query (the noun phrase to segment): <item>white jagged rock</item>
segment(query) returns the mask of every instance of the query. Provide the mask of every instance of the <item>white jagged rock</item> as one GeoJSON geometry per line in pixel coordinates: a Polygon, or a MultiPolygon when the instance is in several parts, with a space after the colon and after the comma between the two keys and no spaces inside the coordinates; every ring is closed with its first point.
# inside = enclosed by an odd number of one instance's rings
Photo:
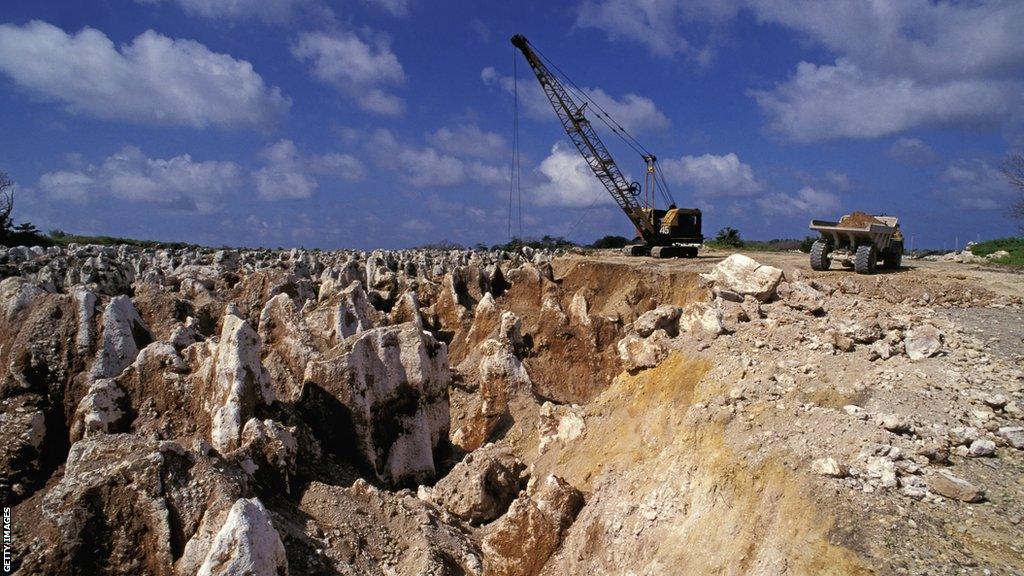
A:
{"type": "Polygon", "coordinates": [[[585,296],[580,290],[574,294],[569,307],[569,315],[572,320],[583,326],[590,326],[592,323],[589,314],[589,306],[585,296]]]}
{"type": "Polygon", "coordinates": [[[646,338],[642,338],[636,334],[630,334],[618,341],[617,348],[619,357],[625,369],[630,371],[653,367],[660,363],[668,355],[668,335],[664,330],[658,329],[646,338]]]}
{"type": "Polygon", "coordinates": [[[71,436],[73,441],[99,433],[109,433],[120,421],[125,416],[121,406],[125,399],[125,394],[121,387],[112,379],[102,378],[92,382],[88,391],[79,403],[75,415],[75,422],[72,427],[71,436]]]}
{"type": "Polygon", "coordinates": [[[656,330],[661,329],[666,331],[669,336],[673,336],[677,333],[680,315],[682,311],[680,307],[672,305],[663,305],[642,314],[633,322],[633,329],[639,336],[644,337],[650,336],[656,330]]]}
{"type": "Polygon", "coordinates": [[[421,483],[433,478],[435,473],[434,452],[442,438],[447,437],[450,425],[448,386],[451,380],[446,346],[411,322],[365,331],[345,341],[321,359],[308,363],[304,380],[307,384],[319,386],[347,408],[356,437],[356,448],[380,479],[397,484],[415,481],[421,483]]]}
{"type": "Polygon", "coordinates": [[[134,361],[140,350],[152,341],[152,335],[128,296],[118,296],[111,299],[104,311],[102,324],[103,328],[101,345],[91,372],[92,378],[108,378],[117,376],[134,361]]]}
{"type": "Polygon", "coordinates": [[[214,406],[211,425],[211,445],[222,453],[238,448],[243,424],[252,416],[255,406],[261,402],[267,404],[274,402],[274,394],[270,384],[269,375],[260,362],[261,343],[258,334],[246,321],[231,313],[224,315],[220,337],[215,354],[215,369],[213,374],[214,406]]]}
{"type": "Polygon", "coordinates": [[[239,498],[230,510],[224,523],[218,532],[203,563],[197,572],[197,576],[288,576],[288,567],[285,549],[278,533],[273,526],[270,515],[258,498],[239,498]]]}
{"type": "Polygon", "coordinates": [[[91,346],[94,337],[93,332],[93,319],[95,315],[97,296],[83,286],[76,286],[70,291],[75,301],[77,318],[78,322],[75,341],[76,347],[79,352],[87,352],[91,346]]]}
{"type": "Polygon", "coordinates": [[[713,338],[725,332],[722,308],[713,303],[696,302],[689,304],[683,308],[678,318],[679,332],[686,332],[701,336],[705,335],[713,338]]]}
{"type": "Polygon", "coordinates": [[[743,296],[750,295],[762,302],[770,300],[775,294],[778,286],[784,275],[782,270],[771,266],[763,265],[745,255],[739,254],[733,254],[715,266],[710,273],[701,274],[702,279],[709,283],[714,293],[727,299],[742,301],[743,296]]]}
{"type": "Polygon", "coordinates": [[[370,304],[365,291],[360,283],[354,282],[341,292],[341,298],[336,311],[335,322],[335,333],[339,339],[344,339],[364,331],[372,329],[380,323],[380,313],[370,304]]]}

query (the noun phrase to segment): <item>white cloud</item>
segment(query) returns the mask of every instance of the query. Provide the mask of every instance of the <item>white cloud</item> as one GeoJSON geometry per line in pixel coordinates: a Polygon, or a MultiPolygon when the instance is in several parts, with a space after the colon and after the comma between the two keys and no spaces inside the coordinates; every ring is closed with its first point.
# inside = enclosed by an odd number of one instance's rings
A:
{"type": "Polygon", "coordinates": [[[759,198],[758,204],[764,213],[770,215],[796,216],[808,214],[808,218],[818,214],[826,214],[839,211],[841,205],[839,197],[833,193],[806,186],[793,194],[775,193],[759,198]]]}
{"type": "Polygon", "coordinates": [[[900,138],[891,145],[886,153],[892,158],[906,165],[916,165],[929,164],[937,161],[939,158],[933,149],[921,140],[916,138],[900,138]]]}
{"type": "Polygon", "coordinates": [[[167,159],[150,159],[137,148],[129,146],[110,156],[99,166],[91,165],[82,170],[53,172],[42,175],[38,184],[39,189],[53,199],[83,202],[102,196],[160,205],[177,210],[206,213],[218,210],[227,196],[240,188],[244,180],[242,168],[231,162],[209,161],[195,161],[187,154],[167,159]]]}
{"type": "Polygon", "coordinates": [[[405,80],[405,72],[397,57],[391,50],[388,41],[381,35],[369,42],[365,41],[352,32],[340,31],[335,33],[314,32],[301,34],[291,49],[293,56],[301,61],[310,63],[312,75],[321,81],[331,85],[354,100],[364,111],[387,116],[399,115],[404,112],[405,104],[401,98],[384,90],[381,86],[402,85],[405,80]]]}
{"type": "Polygon", "coordinates": [[[864,2],[852,0],[826,0],[810,3],[797,0],[748,0],[747,4],[759,20],[782,25],[801,32],[832,51],[864,67],[885,74],[914,77],[919,80],[945,81],[952,77],[1007,76],[1024,67],[1024,45],[1020,41],[1020,26],[1024,20],[1024,4],[997,0],[962,3],[933,2],[929,0],[906,0],[899,2],[864,2]]]}
{"type": "Polygon", "coordinates": [[[926,0],[864,3],[847,0],[834,0],[810,3],[787,0],[748,0],[748,4],[760,21],[780,24],[801,32],[837,55],[834,65],[800,64],[794,76],[774,89],[752,93],[768,116],[770,128],[795,141],[811,141],[838,138],[874,138],[920,127],[962,126],[987,128],[1005,124],[1024,114],[1024,84],[1020,80],[1024,64],[1024,44],[1019,41],[1019,30],[1024,24],[1024,3],[991,1],[960,3],[933,2],[926,0]]]}
{"type": "Polygon", "coordinates": [[[291,19],[302,5],[307,4],[308,0],[135,0],[141,4],[158,4],[162,2],[171,1],[180,6],[187,14],[208,19],[238,19],[257,18],[266,22],[279,22],[291,19]]]}
{"type": "Polygon", "coordinates": [[[941,196],[953,201],[958,208],[977,210],[1007,210],[1018,198],[1016,191],[999,169],[981,160],[958,160],[950,164],[940,177],[942,184],[937,192],[941,196]]]}
{"type": "Polygon", "coordinates": [[[604,187],[597,179],[584,159],[576,150],[558,142],[552,147],[551,154],[542,161],[538,169],[541,180],[539,184],[532,187],[533,203],[545,206],[555,206],[575,208],[591,206],[593,204],[605,204],[614,202],[604,187]]]}
{"type": "Polygon", "coordinates": [[[181,125],[202,128],[209,126],[266,126],[288,111],[291,102],[275,87],[268,87],[248,62],[213,52],[198,42],[169,38],[151,30],[139,35],[129,44],[118,47],[100,31],[88,27],[72,35],[43,21],[33,21],[22,26],[0,25],[0,70],[31,94],[43,100],[62,103],[67,111],[109,120],[122,120],[144,124],[181,125]]]}
{"type": "Polygon", "coordinates": [[[741,197],[753,195],[764,189],[764,183],[757,179],[751,166],[742,162],[734,152],[719,156],[707,154],[698,157],[684,156],[679,159],[669,159],[661,162],[664,175],[669,182],[691,187],[697,195],[707,198],[716,197],[741,197]]]}
{"type": "MultiPolygon", "coordinates": [[[[650,98],[628,93],[617,100],[599,88],[582,87],[582,91],[591,98],[615,120],[630,132],[636,134],[640,132],[667,128],[670,124],[669,120],[650,98]]],[[[532,77],[519,78],[518,89],[520,101],[524,114],[532,118],[542,120],[557,120],[552,107],[536,79],[532,77]]],[[[514,79],[510,76],[503,76],[493,67],[485,67],[481,73],[481,79],[486,85],[499,87],[509,94],[513,94],[516,88],[514,79]]],[[[600,123],[591,111],[590,118],[599,127],[600,123]]]]}
{"type": "Polygon", "coordinates": [[[50,198],[57,200],[68,200],[76,202],[83,202],[87,200],[91,189],[95,183],[94,179],[84,172],[76,171],[58,171],[44,174],[39,179],[39,188],[45,192],[50,198]]]}
{"type": "Polygon", "coordinates": [[[253,174],[258,196],[264,200],[294,199],[309,198],[318,186],[318,182],[306,172],[296,146],[291,140],[282,140],[269,146],[262,151],[261,155],[268,164],[253,174]]]}
{"type": "Polygon", "coordinates": [[[360,161],[351,155],[343,154],[332,154],[309,156],[302,155],[292,140],[283,139],[268,146],[261,151],[260,155],[265,162],[264,166],[253,174],[258,196],[264,200],[299,199],[310,197],[320,185],[314,175],[333,176],[350,181],[360,180],[365,177],[365,169],[360,161]]]}
{"type": "Polygon", "coordinates": [[[850,189],[851,185],[849,177],[846,173],[844,173],[833,171],[827,171],[824,176],[824,179],[833,187],[841,191],[846,191],[850,189]]]}
{"type": "Polygon", "coordinates": [[[710,37],[706,38],[703,46],[696,45],[683,36],[679,29],[682,24],[696,21],[721,23],[735,16],[740,3],[733,0],[689,0],[685,2],[674,0],[587,0],[579,6],[576,26],[599,29],[605,32],[611,40],[630,40],[646,46],[651,53],[660,56],[670,56],[683,53],[703,65],[710,63],[715,49],[710,37]]]}
{"type": "Polygon", "coordinates": [[[919,126],[954,126],[993,127],[1022,103],[1020,83],[969,79],[956,80],[935,84],[922,83],[908,77],[888,76],[864,71],[852,62],[841,59],[834,65],[817,65],[805,62],[799,64],[795,76],[771,90],[751,91],[752,95],[769,118],[769,129],[798,142],[808,142],[839,138],[873,138],[897,133],[919,126]]]}
{"type": "Polygon", "coordinates": [[[403,181],[412,186],[419,188],[432,188],[457,186],[469,182],[490,186],[508,183],[508,173],[502,168],[476,160],[465,160],[450,154],[446,154],[430,146],[417,146],[400,143],[392,133],[385,129],[377,129],[368,140],[368,149],[377,161],[379,167],[394,170],[403,181]]]}
{"type": "Polygon", "coordinates": [[[476,124],[461,124],[453,128],[443,127],[426,136],[427,142],[445,152],[458,156],[492,159],[504,156],[507,151],[505,138],[498,134],[481,130],[476,124]]]}
{"type": "Polygon", "coordinates": [[[348,181],[358,181],[366,178],[366,169],[362,161],[349,154],[332,153],[313,157],[308,159],[307,164],[312,172],[321,175],[335,176],[348,181]]]}
{"type": "Polygon", "coordinates": [[[903,0],[895,2],[852,0],[699,0],[586,0],[580,6],[577,25],[605,30],[613,40],[624,38],[644,44],[655,54],[668,56],[681,54],[705,64],[711,57],[723,26],[744,10],[760,23],[785,27],[830,52],[829,62],[801,62],[792,76],[776,86],[750,92],[767,116],[769,128],[788,139],[805,142],[842,138],[873,138],[921,127],[965,126],[970,128],[1008,126],[1006,137],[1012,141],[1024,134],[1024,43],[1019,40],[1024,23],[1024,1],[982,0],[967,2],[936,2],[932,0],[903,0]],[[702,45],[696,34],[707,36],[702,45]]]}
{"type": "Polygon", "coordinates": [[[410,0],[364,0],[368,3],[387,12],[393,16],[399,17],[406,16],[409,11],[409,6],[410,0]]]}

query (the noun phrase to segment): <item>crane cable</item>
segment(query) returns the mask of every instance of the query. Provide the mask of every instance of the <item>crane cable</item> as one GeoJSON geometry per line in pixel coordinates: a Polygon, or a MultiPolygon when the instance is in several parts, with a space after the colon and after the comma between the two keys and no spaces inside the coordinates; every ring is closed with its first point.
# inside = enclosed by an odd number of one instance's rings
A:
{"type": "Polygon", "coordinates": [[[510,184],[508,204],[508,218],[507,227],[508,241],[512,241],[513,203],[513,198],[517,198],[518,216],[518,228],[519,238],[522,239],[523,232],[522,225],[521,174],[521,166],[519,136],[518,76],[517,71],[517,55],[513,47],[513,72],[514,102],[512,152],[512,158],[510,168],[510,184]]]}
{"type": "MultiPolygon", "coordinates": [[[[537,48],[531,44],[534,51],[563,77],[571,93],[583,100],[590,103],[596,109],[595,116],[603,123],[618,137],[643,158],[654,155],[619,123],[597,102],[584,91],[563,71],[537,48]]],[[[656,169],[655,174],[655,186],[666,204],[676,204],[667,183],[661,173],[660,168],[655,160],[656,169]]]]}
{"type": "Polygon", "coordinates": [[[628,145],[642,156],[653,154],[648,150],[619,123],[597,102],[584,91],[563,71],[552,61],[531,44],[532,48],[542,59],[559,73],[576,96],[588,102],[599,111],[594,114],[615,134],[628,145]]]}

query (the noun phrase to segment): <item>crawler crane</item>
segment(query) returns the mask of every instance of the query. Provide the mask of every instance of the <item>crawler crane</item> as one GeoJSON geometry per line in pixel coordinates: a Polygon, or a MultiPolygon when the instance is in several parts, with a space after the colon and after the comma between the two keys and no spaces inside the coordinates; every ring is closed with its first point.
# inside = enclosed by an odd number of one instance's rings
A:
{"type": "Polygon", "coordinates": [[[656,157],[647,150],[583,91],[566,79],[568,86],[564,84],[550,71],[543,58],[524,36],[516,34],[511,40],[512,44],[521,51],[533,71],[567,134],[591,169],[635,227],[639,243],[624,247],[625,254],[634,256],[649,255],[657,258],[696,257],[703,238],[701,231],[701,210],[694,208],[677,208],[661,173],[656,157]],[[628,182],[595,130],[586,114],[587,107],[593,108],[596,116],[640,154],[646,165],[645,187],[642,191],[639,182],[628,182]],[[660,192],[667,205],[666,209],[657,209],[654,204],[656,190],[660,192]],[[643,202],[639,199],[643,192],[643,202]]]}

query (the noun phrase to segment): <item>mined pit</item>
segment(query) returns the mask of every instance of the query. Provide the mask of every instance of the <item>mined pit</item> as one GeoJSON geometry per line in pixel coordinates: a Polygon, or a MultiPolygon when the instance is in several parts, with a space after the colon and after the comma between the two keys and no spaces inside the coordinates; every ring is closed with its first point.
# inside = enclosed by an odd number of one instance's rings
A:
{"type": "Polygon", "coordinates": [[[1023,285],[1018,274],[977,263],[908,261],[904,270],[868,278],[843,272],[812,272],[800,254],[706,255],[691,261],[663,261],[598,252],[160,250],[75,245],[0,252],[0,395],[4,420],[0,448],[0,499],[12,509],[13,569],[18,574],[432,574],[436,575],[687,574],[1020,574],[1024,569],[1024,456],[1023,285]]]}

